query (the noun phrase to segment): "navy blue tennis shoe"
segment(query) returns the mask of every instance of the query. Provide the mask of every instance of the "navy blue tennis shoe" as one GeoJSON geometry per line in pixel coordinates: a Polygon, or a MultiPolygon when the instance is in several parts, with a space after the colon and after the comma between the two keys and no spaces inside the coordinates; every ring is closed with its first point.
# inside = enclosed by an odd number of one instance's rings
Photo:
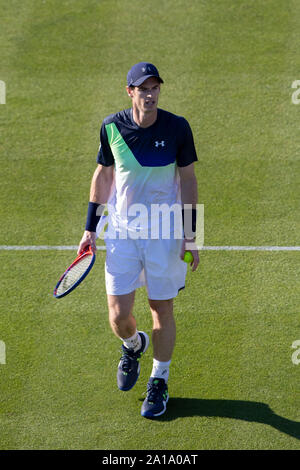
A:
{"type": "Polygon", "coordinates": [[[148,418],[153,418],[157,417],[161,415],[166,411],[166,407],[169,397],[168,391],[168,387],[164,379],[160,378],[150,377],[147,387],[147,394],[146,398],[143,403],[141,410],[141,416],[148,418]]]}
{"type": "Polygon", "coordinates": [[[133,388],[137,381],[140,374],[140,360],[142,356],[148,348],[149,344],[149,338],[147,334],[143,332],[139,331],[139,336],[140,334],[142,344],[140,349],[134,353],[134,349],[129,349],[122,345],[123,354],[122,355],[118,367],[117,376],[117,380],[118,388],[123,391],[128,391],[133,388]]]}

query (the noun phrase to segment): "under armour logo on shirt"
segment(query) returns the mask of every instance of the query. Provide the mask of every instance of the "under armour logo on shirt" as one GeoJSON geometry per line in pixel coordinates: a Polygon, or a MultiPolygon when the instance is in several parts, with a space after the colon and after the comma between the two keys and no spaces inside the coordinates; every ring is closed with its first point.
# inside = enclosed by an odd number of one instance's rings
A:
{"type": "Polygon", "coordinates": [[[162,146],[163,148],[165,145],[165,141],[161,141],[161,142],[156,141],[155,144],[156,147],[162,146]]]}

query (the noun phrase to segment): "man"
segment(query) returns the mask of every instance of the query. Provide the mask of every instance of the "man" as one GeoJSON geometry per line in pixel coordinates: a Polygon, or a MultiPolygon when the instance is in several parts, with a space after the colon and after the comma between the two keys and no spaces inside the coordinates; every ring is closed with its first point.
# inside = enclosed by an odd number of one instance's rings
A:
{"type": "Polygon", "coordinates": [[[109,116],[103,122],[100,133],[100,145],[97,160],[98,165],[92,179],[86,229],[79,246],[78,253],[89,244],[96,251],[96,227],[107,202],[109,214],[108,231],[105,236],[106,251],[105,277],[110,323],[113,333],[123,341],[123,353],[117,369],[117,382],[120,390],[128,391],[135,385],[140,373],[140,359],[149,346],[149,338],[146,333],[138,330],[133,312],[135,289],[146,284],[149,304],[153,319],[152,341],[153,347],[153,367],[147,389],[147,395],[141,410],[142,416],[149,418],[159,416],[165,412],[168,399],[168,385],[169,368],[174,347],[176,330],[173,312],[173,299],[184,286],[187,266],[183,261],[186,248],[193,254],[192,271],[198,267],[199,257],[195,240],[197,185],[193,164],[197,159],[192,133],[188,122],[183,118],[158,108],[158,101],[162,79],[153,63],[141,62],[131,68],[127,76],[127,93],[132,102],[131,108],[109,116]],[[162,221],[154,215],[153,208],[174,206],[176,202],[180,209],[187,203],[190,209],[185,211],[192,221],[192,227],[184,227],[184,236],[181,228],[180,237],[175,236],[176,229],[174,220],[170,222],[169,237],[161,236],[162,221]],[[140,216],[136,218],[137,206],[140,210],[140,216]]]}

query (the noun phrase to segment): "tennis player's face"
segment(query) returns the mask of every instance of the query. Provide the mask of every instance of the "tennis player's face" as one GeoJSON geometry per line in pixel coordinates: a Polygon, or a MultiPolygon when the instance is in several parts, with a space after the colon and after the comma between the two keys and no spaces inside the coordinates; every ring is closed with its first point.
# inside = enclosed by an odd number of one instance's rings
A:
{"type": "Polygon", "coordinates": [[[150,77],[144,82],[139,86],[132,89],[128,89],[128,93],[132,100],[132,105],[137,108],[140,112],[147,113],[152,112],[156,110],[158,105],[158,99],[160,91],[160,84],[158,80],[154,77],[150,77]]]}

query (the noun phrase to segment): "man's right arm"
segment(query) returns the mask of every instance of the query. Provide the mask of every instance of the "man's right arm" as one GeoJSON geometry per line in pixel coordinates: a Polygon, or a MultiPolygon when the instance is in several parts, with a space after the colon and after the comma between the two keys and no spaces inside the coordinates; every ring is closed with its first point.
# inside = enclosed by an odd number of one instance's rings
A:
{"type": "MultiPolygon", "coordinates": [[[[93,175],[91,184],[90,193],[90,203],[102,204],[104,205],[108,200],[112,185],[113,181],[114,173],[114,165],[108,166],[104,166],[99,164],[96,169],[93,175]]],[[[78,255],[87,245],[91,245],[93,252],[96,252],[96,232],[92,231],[85,230],[82,238],[78,248],[78,255]]]]}

